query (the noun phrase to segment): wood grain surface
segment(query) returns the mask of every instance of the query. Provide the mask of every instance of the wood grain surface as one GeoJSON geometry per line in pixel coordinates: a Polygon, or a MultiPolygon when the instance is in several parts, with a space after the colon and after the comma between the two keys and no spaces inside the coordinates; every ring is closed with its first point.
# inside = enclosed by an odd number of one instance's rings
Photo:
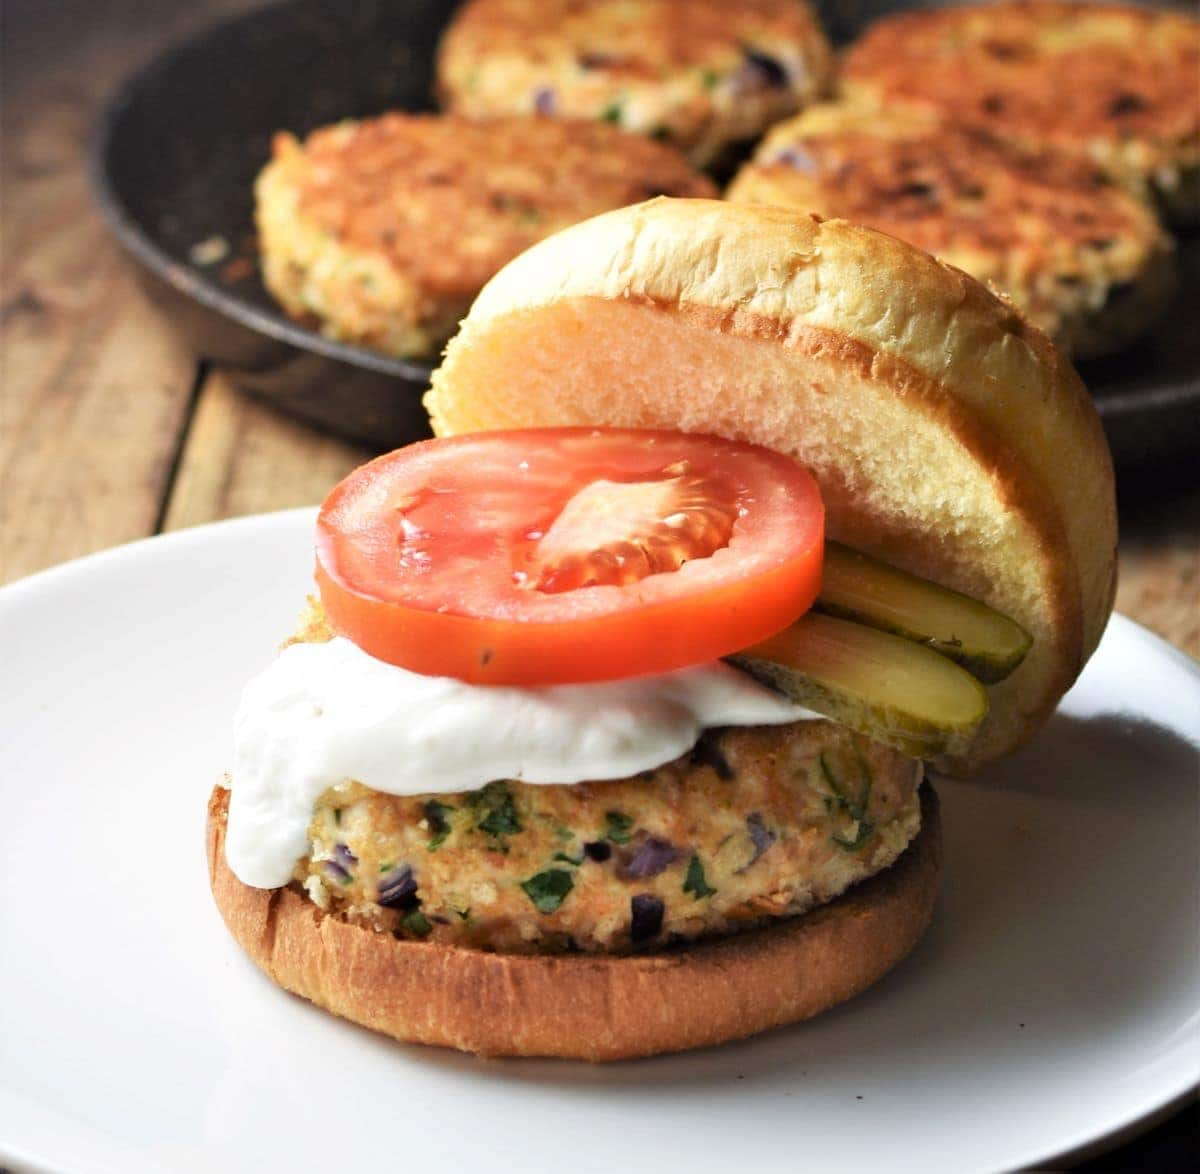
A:
{"type": "Polygon", "coordinates": [[[281,415],[268,406],[238,394],[220,372],[206,375],[163,512],[163,529],[172,530],[224,518],[318,503],[332,486],[370,455],[370,451],[320,434],[281,415]]]}
{"type": "MultiPolygon", "coordinates": [[[[90,0],[8,0],[1,13],[3,54],[0,84],[0,565],[2,583],[77,556],[159,532],[244,514],[317,503],[333,483],[370,454],[366,450],[323,436],[235,393],[220,372],[208,370],[182,348],[156,310],[141,296],[130,267],[110,239],[92,206],[86,178],[86,148],[100,102],[124,73],[175,38],[262,0],[121,0],[99,5],[90,0]]],[[[1200,656],[1200,460],[1193,472],[1169,485],[1122,486],[1121,576],[1117,608],[1194,656],[1200,656]]],[[[1194,1142],[1194,1108],[1142,1139],[1088,1165],[1091,1170],[1166,1168],[1194,1142]]]]}
{"type": "Polygon", "coordinates": [[[17,0],[4,6],[0,181],[0,579],[10,580],[75,556],[156,533],[172,486],[175,457],[193,409],[198,377],[197,362],[176,341],[137,290],[133,274],[93,208],[86,175],[86,153],[98,107],[122,75],[165,43],[246,3],[100,5],[70,0],[54,4],[17,0]]]}

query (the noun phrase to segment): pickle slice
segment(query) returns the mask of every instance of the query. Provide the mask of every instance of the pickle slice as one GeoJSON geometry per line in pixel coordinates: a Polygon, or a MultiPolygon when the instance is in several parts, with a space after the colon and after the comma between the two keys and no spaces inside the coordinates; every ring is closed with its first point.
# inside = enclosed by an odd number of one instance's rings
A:
{"type": "Polygon", "coordinates": [[[845,620],[810,612],[781,632],[730,658],[731,662],[805,706],[914,757],[925,759],[964,751],[988,709],[987,693],[972,675],[936,652],[912,641],[845,620]]]}
{"type": "Polygon", "coordinates": [[[815,606],[822,612],[884,631],[925,645],[956,662],[981,681],[991,684],[1004,679],[1022,662],[1032,643],[1032,637],[1012,619],[969,597],[903,571],[835,542],[826,542],[822,588],[815,606]]]}

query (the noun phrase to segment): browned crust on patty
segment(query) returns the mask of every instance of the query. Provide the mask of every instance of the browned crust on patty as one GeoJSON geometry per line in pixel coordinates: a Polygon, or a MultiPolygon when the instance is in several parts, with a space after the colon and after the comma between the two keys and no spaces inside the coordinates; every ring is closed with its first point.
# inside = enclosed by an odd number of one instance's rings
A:
{"type": "MultiPolygon", "coordinates": [[[[790,153],[777,129],[778,150],[761,153],[742,173],[742,187],[746,186],[745,176],[756,172],[773,181],[772,195],[795,192],[788,201],[827,216],[839,216],[894,235],[939,256],[950,245],[1002,253],[1015,247],[1033,250],[1032,266],[1044,268],[1051,246],[1061,240],[1077,247],[1111,244],[1113,238],[1153,236],[1156,226],[1142,203],[1112,183],[1098,166],[1073,154],[1022,149],[983,131],[949,125],[917,123],[896,133],[878,133],[879,113],[865,108],[857,125],[846,118],[840,128],[810,130],[798,119],[790,153]]],[[[784,202],[750,197],[749,202],[784,202]]]]}
{"type": "Polygon", "coordinates": [[[742,0],[718,4],[705,0],[509,0],[474,0],[457,11],[439,46],[437,91],[444,108],[474,116],[541,111],[566,119],[607,119],[642,134],[656,135],[679,146],[699,165],[713,164],[730,143],[757,137],[768,126],[826,91],[833,69],[833,53],[810,6],[801,0],[742,0]]]}
{"type": "Polygon", "coordinates": [[[789,205],[826,216],[839,216],[906,240],[1008,293],[1039,327],[1080,356],[1112,352],[1165,307],[1171,272],[1171,243],[1150,206],[1108,175],[1093,159],[1051,148],[1030,149],[975,128],[954,125],[907,107],[887,110],[851,103],[826,103],[774,128],[730,186],[726,197],[734,201],[789,205]]]}
{"type": "Polygon", "coordinates": [[[495,55],[517,53],[531,61],[548,61],[561,52],[575,54],[580,71],[660,80],[673,69],[710,65],[726,54],[736,61],[743,43],[803,43],[822,34],[810,5],[792,0],[737,0],[733,3],[713,4],[708,0],[647,0],[639,5],[601,0],[472,0],[460,8],[446,34],[440,53],[467,54],[478,64],[495,55]]]}
{"type": "Polygon", "coordinates": [[[705,196],[717,194],[711,181],[693,170],[676,150],[604,123],[567,122],[543,118],[507,117],[482,122],[449,115],[392,113],[356,123],[344,123],[316,130],[300,145],[290,136],[277,136],[274,148],[275,165],[286,167],[297,198],[297,214],[354,253],[376,256],[415,281],[428,296],[474,294],[507,260],[554,231],[597,213],[663,194],[705,196]]]}
{"type": "Polygon", "coordinates": [[[327,916],[295,889],[255,890],[239,882],[225,863],[224,835],[229,793],[218,785],[208,801],[207,852],[213,896],[230,931],[252,959],[275,983],[338,1015],[402,1041],[436,1045],[484,1055],[616,1060],[713,1045],[809,1018],[865,990],[910,953],[930,922],[939,886],[942,853],[937,801],[928,785],[922,791],[922,831],[896,864],[828,905],[775,926],[662,953],[627,956],[543,956],[505,955],[401,940],[327,916]]]}
{"type": "Polygon", "coordinates": [[[843,76],[848,92],[870,93],[885,102],[910,101],[942,109],[960,121],[983,126],[1018,141],[1054,143],[1079,150],[1091,149],[1100,160],[1147,174],[1159,167],[1194,165],[1200,150],[1200,23],[1186,13],[1119,5],[1017,2],[902,13],[875,23],[845,55],[843,76]]]}

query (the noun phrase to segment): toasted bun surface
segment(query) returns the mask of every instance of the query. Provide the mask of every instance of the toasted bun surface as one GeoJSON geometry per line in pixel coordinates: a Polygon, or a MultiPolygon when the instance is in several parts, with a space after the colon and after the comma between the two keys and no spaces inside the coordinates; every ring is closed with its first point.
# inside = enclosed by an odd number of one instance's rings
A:
{"type": "Polygon", "coordinates": [[[226,864],[224,841],[229,793],[218,785],[209,800],[207,847],[212,894],[229,929],[252,959],[274,982],[334,1013],[402,1041],[438,1045],[490,1056],[543,1056],[595,1060],[617,1060],[713,1045],[811,1017],[863,991],[910,953],[930,922],[939,885],[942,851],[937,801],[928,785],[922,791],[922,831],[895,865],[826,906],[770,927],[662,953],[626,956],[580,955],[508,955],[402,940],[328,916],[295,889],[261,890],[242,885],[226,864]]]}
{"type": "Polygon", "coordinates": [[[939,761],[941,768],[964,774],[1020,745],[1043,722],[1097,645],[1110,612],[1115,584],[1116,513],[1111,459],[1094,406],[1069,362],[1014,308],[960,271],[882,233],[784,208],[664,198],[597,217],[544,241],[510,263],[487,285],[449,346],[426,400],[435,433],[571,424],[670,427],[756,442],[789,454],[812,470],[824,493],[829,536],[988,603],[1019,621],[1035,638],[1030,656],[1008,680],[988,689],[992,708],[967,758],[939,761]]]}

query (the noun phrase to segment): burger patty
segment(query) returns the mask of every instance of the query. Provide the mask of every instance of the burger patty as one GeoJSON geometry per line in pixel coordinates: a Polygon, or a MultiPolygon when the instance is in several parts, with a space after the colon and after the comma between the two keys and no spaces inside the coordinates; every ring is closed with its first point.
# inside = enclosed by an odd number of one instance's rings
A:
{"type": "Polygon", "coordinates": [[[844,217],[908,241],[1003,291],[1066,350],[1084,358],[1116,349],[1150,324],[1167,302],[1172,285],[1171,244],[1149,205],[1109,178],[1096,162],[1050,148],[1034,151],[1001,140],[983,130],[952,124],[926,112],[902,108],[883,110],[850,102],[818,105],[772,130],[728,190],[730,200],[795,205],[831,217],[844,217]]]}
{"type": "Polygon", "coordinates": [[[1188,223],[1200,215],[1200,25],[1192,15],[1141,7],[1048,2],[1012,2],[903,13],[875,22],[844,58],[842,83],[847,94],[870,96],[874,103],[892,109],[902,103],[934,108],[962,122],[1029,146],[1052,145],[1089,155],[1121,180],[1154,191],[1174,219],[1188,223]]]}
{"type": "Polygon", "coordinates": [[[805,0],[641,0],[473,0],[459,9],[438,51],[438,89],[445,107],[472,117],[538,113],[570,119],[603,120],[677,145],[698,165],[707,166],[719,158],[730,144],[757,137],[766,127],[824,93],[832,73],[832,50],[805,0]]]}
{"type": "Polygon", "coordinates": [[[326,790],[317,803],[310,829],[311,853],[299,863],[293,878],[318,906],[359,923],[402,936],[507,952],[615,951],[733,931],[823,904],[895,861],[919,830],[920,764],[831,722],[821,720],[781,726],[710,731],[688,755],[634,778],[572,785],[534,785],[500,780],[474,792],[397,797],[348,782],[326,790]]]}
{"type": "Polygon", "coordinates": [[[433,353],[450,336],[485,281],[513,257],[546,236],[590,216],[658,195],[713,196],[717,190],[672,148],[624,132],[606,123],[568,123],[550,119],[506,118],[483,123],[447,116],[392,113],[360,122],[348,121],[315,131],[302,143],[286,133],[275,136],[273,158],[256,181],[255,195],[264,284],[293,317],[315,319],[329,336],[404,357],[433,353]]]}

